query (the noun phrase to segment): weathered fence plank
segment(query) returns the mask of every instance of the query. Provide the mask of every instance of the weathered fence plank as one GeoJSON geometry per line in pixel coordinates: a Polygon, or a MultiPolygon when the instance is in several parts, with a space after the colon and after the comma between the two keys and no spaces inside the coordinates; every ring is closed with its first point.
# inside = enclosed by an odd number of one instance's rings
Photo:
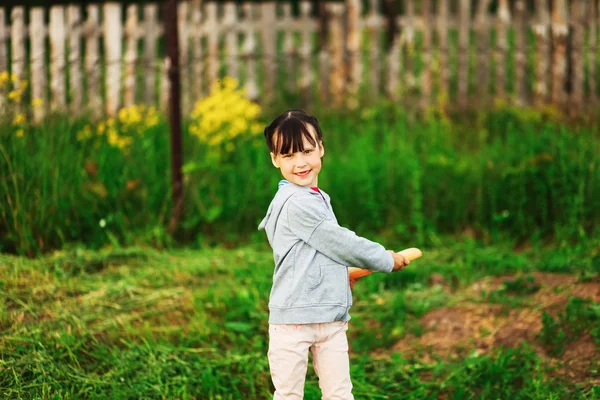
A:
{"type": "Polygon", "coordinates": [[[170,58],[165,55],[161,64],[159,67],[160,78],[159,83],[160,83],[159,92],[159,106],[160,110],[166,114],[169,110],[170,81],[169,78],[169,70],[171,66],[170,58]]]}
{"type": "MultiPolygon", "coordinates": [[[[401,68],[402,37],[398,29],[396,29],[392,41],[391,45],[388,51],[387,60],[387,76],[385,85],[386,93],[389,98],[396,101],[400,98],[400,85],[399,83],[401,68]]],[[[396,18],[391,22],[397,25],[399,20],[396,18]]]]}
{"type": "Polygon", "coordinates": [[[263,52],[264,84],[264,88],[263,99],[268,103],[274,99],[276,87],[277,61],[275,24],[276,22],[276,2],[261,3],[261,37],[263,52]]]}
{"type": "MultiPolygon", "coordinates": [[[[13,7],[11,14],[11,35],[12,65],[12,73],[18,78],[13,84],[15,89],[19,89],[23,91],[25,88],[22,87],[21,82],[25,77],[25,65],[26,61],[25,44],[25,12],[24,7],[13,7]]],[[[18,111],[22,108],[19,103],[16,107],[18,111]]],[[[22,95],[18,98],[21,99],[22,95]]]]}
{"type": "Polygon", "coordinates": [[[202,55],[202,36],[201,32],[202,12],[202,0],[193,0],[192,5],[191,20],[192,26],[191,30],[192,40],[193,83],[193,92],[194,102],[204,96],[203,83],[203,71],[204,73],[202,55]]]}
{"type": "Polygon", "coordinates": [[[99,7],[96,5],[89,5],[87,9],[88,16],[84,28],[86,54],[85,57],[85,66],[87,89],[87,102],[93,118],[97,118],[102,114],[101,107],[102,103],[100,89],[100,68],[99,43],[100,30],[99,17],[99,7]]]}
{"type": "Polygon", "coordinates": [[[448,0],[440,0],[438,4],[438,14],[436,26],[438,37],[438,42],[440,78],[440,91],[444,96],[449,97],[449,57],[448,24],[449,8],[448,0]]]}
{"type": "Polygon", "coordinates": [[[148,104],[156,104],[157,99],[156,90],[156,81],[157,73],[161,65],[158,60],[157,55],[158,21],[158,8],[157,4],[148,4],[143,6],[144,18],[144,58],[143,58],[145,66],[145,102],[148,104]]]}
{"type": "MultiPolygon", "coordinates": [[[[296,79],[296,58],[297,60],[296,48],[294,38],[296,31],[291,29],[284,30],[283,49],[285,69],[285,81],[284,86],[288,92],[292,92],[296,90],[297,86],[296,79]]],[[[292,13],[291,4],[287,3],[283,5],[283,21],[285,25],[293,26],[294,19],[292,13]]]]}
{"type": "Polygon", "coordinates": [[[597,31],[598,5],[597,0],[590,0],[587,16],[588,32],[589,35],[588,40],[588,49],[587,56],[589,69],[588,70],[588,74],[589,102],[591,106],[595,106],[597,99],[596,74],[597,40],[597,31]]]}
{"type": "Polygon", "coordinates": [[[347,69],[347,85],[348,99],[347,104],[350,108],[354,108],[358,106],[358,93],[360,85],[362,72],[361,53],[360,55],[361,45],[360,17],[362,12],[362,4],[361,0],[346,0],[347,15],[346,19],[347,23],[346,46],[348,54],[347,69]]]}
{"type": "Polygon", "coordinates": [[[496,98],[505,99],[506,95],[506,82],[507,78],[506,69],[506,62],[508,47],[507,33],[510,22],[510,10],[508,0],[499,0],[498,5],[498,11],[496,25],[496,37],[495,66],[496,75],[495,90],[496,98]]]}
{"type": "Polygon", "coordinates": [[[8,71],[8,61],[7,40],[8,32],[5,24],[5,20],[6,16],[4,7],[0,7],[0,71],[8,71]]]}
{"type": "Polygon", "coordinates": [[[50,10],[50,26],[49,30],[50,42],[50,68],[51,90],[51,111],[58,112],[64,110],[66,105],[66,59],[65,44],[66,40],[65,17],[65,10],[64,6],[52,6],[50,10]]]}
{"type": "MultiPolygon", "coordinates": [[[[493,86],[496,97],[522,106],[552,104],[577,111],[597,102],[597,46],[598,0],[476,0],[406,0],[347,0],[335,3],[300,1],[299,17],[293,16],[291,3],[209,2],[204,6],[201,0],[181,0],[178,13],[183,112],[188,115],[194,100],[206,95],[206,88],[226,74],[242,81],[250,98],[267,103],[274,99],[279,86],[289,92],[300,91],[305,105],[309,104],[315,87],[325,103],[355,107],[359,104],[361,84],[370,100],[380,96],[427,107],[441,98],[449,103],[466,106],[471,95],[477,95],[476,107],[488,104],[488,91],[493,86]],[[514,60],[511,76],[507,76],[507,67],[514,60]],[[320,8],[318,13],[312,13],[313,3],[320,8]]],[[[5,19],[6,8],[0,8],[0,71],[11,71],[17,76],[16,87],[25,79],[31,84],[23,92],[25,101],[34,100],[33,119],[40,122],[46,111],[40,104],[77,115],[88,105],[96,118],[104,112],[114,116],[122,104],[129,106],[138,102],[138,93],[144,93],[143,101],[166,109],[169,84],[162,37],[164,33],[157,3],[127,5],[124,25],[121,4],[114,0],[99,6],[87,5],[87,20],[82,24],[82,8],[77,4],[51,6],[49,23],[45,21],[46,8],[31,7],[27,26],[24,7],[12,7],[9,25],[5,19]],[[139,52],[139,41],[143,39],[143,61],[139,52]],[[143,20],[139,19],[139,8],[143,6],[143,20]],[[48,51],[51,63],[47,66],[48,51]]]]}
{"type": "Polygon", "coordinates": [[[224,8],[223,26],[225,30],[225,54],[227,71],[227,75],[239,81],[238,42],[238,33],[236,27],[238,23],[237,12],[237,7],[235,3],[231,2],[226,2],[224,8]]]}
{"type": "Polygon", "coordinates": [[[331,91],[333,104],[337,106],[341,105],[343,100],[345,81],[345,77],[343,61],[344,54],[343,25],[342,16],[343,18],[344,5],[340,3],[333,3],[328,5],[330,16],[329,22],[330,22],[329,28],[330,38],[329,47],[330,45],[329,53],[331,58],[330,75],[329,81],[331,84],[331,91]]]}
{"type": "Polygon", "coordinates": [[[134,4],[127,5],[125,31],[124,29],[125,39],[125,65],[124,80],[123,84],[124,88],[124,93],[123,98],[125,107],[129,107],[136,103],[136,69],[138,58],[137,52],[138,40],[138,5],[134,4]]]}
{"type": "Polygon", "coordinates": [[[584,83],[584,57],[585,35],[585,2],[580,0],[571,2],[571,21],[570,25],[572,32],[571,60],[572,70],[570,100],[570,108],[576,113],[583,105],[584,83]]]}
{"type": "Polygon", "coordinates": [[[423,59],[423,71],[421,77],[421,107],[424,108],[431,104],[431,97],[433,84],[432,79],[432,55],[431,57],[432,49],[432,33],[431,26],[433,26],[432,15],[432,4],[431,0],[422,0],[421,4],[422,10],[422,17],[424,22],[423,35],[422,57],[423,59]]]}
{"type": "Polygon", "coordinates": [[[489,52],[490,38],[488,11],[491,0],[480,0],[476,13],[474,24],[474,31],[476,35],[477,63],[476,74],[476,87],[477,101],[484,106],[489,106],[490,74],[490,54],[489,52]]]}
{"type": "Polygon", "coordinates": [[[189,58],[189,50],[190,26],[189,21],[190,13],[188,1],[179,1],[177,8],[178,38],[179,46],[179,57],[180,79],[182,89],[181,94],[181,107],[184,115],[189,115],[192,103],[190,85],[190,73],[189,69],[190,65],[189,58]]]}
{"type": "Polygon", "coordinates": [[[414,95],[415,89],[419,84],[416,76],[415,63],[416,58],[415,39],[416,31],[417,27],[416,24],[415,5],[414,0],[409,0],[404,3],[406,8],[404,21],[402,26],[403,38],[403,43],[405,47],[405,52],[403,56],[403,62],[404,80],[403,85],[406,93],[412,97],[414,95]]]}
{"type": "Polygon", "coordinates": [[[121,65],[122,35],[123,27],[121,21],[121,4],[114,2],[105,3],[103,8],[104,16],[104,47],[106,63],[106,112],[108,116],[115,116],[120,108],[121,80],[121,65]]]}
{"type": "Polygon", "coordinates": [[[369,73],[369,80],[368,93],[370,98],[374,99],[379,92],[381,81],[382,66],[380,61],[381,59],[381,32],[380,28],[381,24],[381,17],[378,12],[379,2],[378,0],[369,0],[369,9],[366,18],[366,25],[369,43],[369,63],[368,67],[369,73]]]}
{"type": "Polygon", "coordinates": [[[82,96],[83,86],[81,68],[81,11],[79,5],[68,5],[67,10],[68,44],[69,48],[68,58],[69,76],[69,88],[68,97],[70,101],[70,112],[74,115],[80,115],[82,108],[82,96]]]}
{"type": "Polygon", "coordinates": [[[469,56],[469,51],[470,19],[471,7],[470,0],[461,0],[459,4],[459,26],[458,51],[458,105],[463,108],[467,106],[468,102],[469,56]]]}
{"type": "MultiPolygon", "coordinates": [[[[257,81],[256,58],[255,56],[257,43],[256,38],[256,32],[252,24],[247,24],[244,41],[244,47],[243,54],[245,58],[246,70],[247,76],[245,86],[248,98],[252,100],[258,100],[259,94],[259,90],[257,81]]],[[[246,22],[254,20],[256,12],[256,6],[250,2],[243,5],[246,22]]]]}
{"type": "Polygon", "coordinates": [[[559,106],[563,106],[566,100],[565,81],[567,69],[567,39],[568,33],[566,0],[554,0],[554,6],[552,12],[552,34],[553,42],[552,65],[552,90],[551,99],[553,103],[559,106]]]}
{"type": "Polygon", "coordinates": [[[515,31],[516,35],[514,79],[515,97],[518,106],[524,106],[527,102],[527,76],[526,72],[527,68],[526,47],[527,35],[526,12],[526,4],[524,0],[517,0],[515,6],[515,31]]]}
{"type": "Polygon", "coordinates": [[[207,34],[207,61],[208,75],[207,77],[209,88],[217,81],[219,69],[219,35],[218,26],[219,22],[217,17],[218,5],[212,2],[206,3],[206,9],[207,17],[205,21],[205,27],[207,34]]]}
{"type": "Polygon", "coordinates": [[[548,81],[550,49],[550,17],[547,0],[536,0],[535,6],[536,14],[535,23],[533,29],[536,40],[536,50],[534,80],[534,103],[538,106],[545,104],[548,100],[549,88],[548,81]]]}
{"type": "Polygon", "coordinates": [[[300,16],[301,34],[300,61],[300,71],[299,88],[302,98],[302,102],[305,107],[311,102],[312,98],[313,71],[311,67],[311,34],[312,32],[310,22],[311,3],[308,1],[302,1],[300,4],[300,16]]]}
{"type": "Polygon", "coordinates": [[[384,54],[385,62],[383,67],[385,75],[383,86],[384,92],[391,100],[398,101],[400,97],[399,90],[400,86],[399,83],[401,67],[401,44],[402,38],[400,34],[400,22],[398,5],[396,1],[392,0],[383,0],[383,12],[385,20],[385,27],[384,54]]]}
{"type": "Polygon", "coordinates": [[[46,68],[45,24],[44,21],[44,9],[41,7],[33,7],[30,12],[30,27],[31,61],[31,95],[34,106],[33,109],[33,117],[35,122],[39,122],[44,118],[47,104],[46,87],[47,89],[46,68]],[[40,105],[35,103],[41,102],[40,105]]]}

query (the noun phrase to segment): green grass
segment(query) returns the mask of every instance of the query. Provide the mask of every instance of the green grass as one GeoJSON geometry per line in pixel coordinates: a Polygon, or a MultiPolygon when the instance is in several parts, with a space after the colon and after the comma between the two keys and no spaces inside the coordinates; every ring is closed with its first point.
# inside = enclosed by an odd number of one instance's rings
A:
{"type": "Polygon", "coordinates": [[[574,341],[586,334],[590,335],[599,346],[600,344],[600,303],[592,303],[588,300],[577,297],[571,297],[564,312],[562,312],[555,318],[544,312],[543,317],[543,326],[540,336],[543,343],[550,347],[549,353],[555,355],[562,355],[565,343],[574,341]]]}
{"type": "MultiPolygon", "coordinates": [[[[420,119],[391,104],[381,104],[355,112],[337,111],[316,112],[324,132],[326,153],[319,183],[332,197],[339,221],[359,232],[401,242],[409,239],[416,245],[438,246],[440,235],[467,234],[488,243],[499,241],[543,243],[557,241],[563,244],[597,237],[600,224],[600,144],[597,127],[583,127],[555,122],[558,117],[529,110],[500,109],[493,112],[455,116],[439,113],[420,119]]],[[[249,243],[259,234],[255,230],[276,190],[280,172],[272,167],[262,135],[236,140],[234,151],[214,155],[184,128],[184,150],[185,218],[175,236],[167,233],[171,204],[169,147],[166,120],[135,137],[128,153],[109,145],[104,136],[78,142],[77,135],[88,121],[57,118],[42,126],[27,126],[24,137],[16,137],[16,127],[7,125],[0,129],[0,252],[35,255],[75,245],[97,249],[107,244],[127,246],[146,245],[165,248],[177,243],[199,248],[215,245],[249,243]]],[[[265,111],[260,122],[265,123],[277,113],[265,111]]]]}
{"type": "MultiPolygon", "coordinates": [[[[147,248],[107,249],[98,251],[64,250],[36,259],[0,255],[0,396],[4,398],[30,398],[61,399],[90,398],[268,399],[272,391],[267,360],[267,305],[272,273],[272,253],[264,245],[234,249],[180,250],[162,252],[147,248]]],[[[486,354],[468,353],[467,357],[427,359],[394,350],[394,344],[411,336],[418,337],[426,331],[419,320],[431,310],[464,302],[459,293],[481,277],[526,274],[563,263],[564,270],[593,282],[599,278],[593,261],[600,249],[590,241],[571,248],[538,248],[515,255],[509,245],[484,246],[476,241],[448,242],[437,248],[423,248],[424,257],[399,274],[375,274],[356,283],[349,334],[355,398],[368,399],[565,399],[591,399],[600,397],[600,388],[553,375],[535,343],[512,348],[496,348],[486,354]],[[444,277],[448,285],[445,289],[428,283],[434,273],[444,277]]],[[[578,333],[594,332],[595,314],[575,312],[573,306],[568,306],[564,317],[578,333]]],[[[503,289],[518,298],[533,295],[526,280],[514,279],[503,289]]],[[[320,398],[316,377],[310,368],[305,392],[307,399],[320,398]]],[[[596,311],[598,305],[584,303],[596,311]]],[[[554,349],[551,342],[545,350],[554,349]]]]}

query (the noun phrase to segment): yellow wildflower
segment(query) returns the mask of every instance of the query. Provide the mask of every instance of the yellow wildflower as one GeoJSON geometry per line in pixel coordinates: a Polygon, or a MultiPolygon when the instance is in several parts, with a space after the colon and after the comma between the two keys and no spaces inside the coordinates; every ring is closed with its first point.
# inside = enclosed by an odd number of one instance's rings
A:
{"type": "Polygon", "coordinates": [[[16,132],[16,136],[19,137],[19,138],[24,136],[24,130],[22,129],[18,129],[16,132]]]}
{"type": "Polygon", "coordinates": [[[117,147],[121,148],[119,149],[123,149],[128,148],[132,141],[132,138],[128,137],[120,137],[117,142],[117,147]]]}
{"type": "Polygon", "coordinates": [[[107,133],[107,137],[108,143],[112,146],[116,147],[119,140],[119,136],[117,132],[114,128],[109,128],[108,132],[107,133]]]}
{"type": "Polygon", "coordinates": [[[43,105],[43,103],[42,99],[38,98],[36,98],[32,100],[32,105],[35,107],[39,107],[43,105]]]}
{"type": "Polygon", "coordinates": [[[209,144],[212,145],[216,145],[222,142],[222,137],[220,136],[214,135],[216,136],[211,137],[208,141],[209,144]]]}
{"type": "Polygon", "coordinates": [[[234,148],[233,140],[245,134],[255,134],[260,133],[262,129],[256,129],[259,125],[256,120],[261,110],[259,105],[252,102],[246,98],[244,89],[239,89],[238,81],[230,77],[225,77],[222,81],[213,83],[210,96],[197,101],[191,114],[192,122],[189,129],[190,133],[211,147],[217,147],[223,145],[226,151],[230,151],[234,148]]]}
{"type": "Polygon", "coordinates": [[[10,76],[8,72],[6,71],[2,71],[4,72],[0,72],[0,87],[5,85],[5,84],[9,82],[10,78],[10,76]]]}
{"type": "Polygon", "coordinates": [[[146,123],[147,127],[153,127],[159,124],[159,117],[156,115],[152,115],[148,117],[146,123]]]}
{"type": "Polygon", "coordinates": [[[233,92],[237,87],[238,85],[238,81],[231,77],[225,77],[223,80],[223,86],[224,90],[233,92]]]}
{"type": "Polygon", "coordinates": [[[20,114],[17,114],[13,121],[13,125],[20,125],[25,123],[26,122],[26,118],[24,114],[22,113],[18,113],[20,114]]]}
{"type": "Polygon", "coordinates": [[[125,122],[126,118],[127,120],[127,115],[128,113],[126,108],[122,108],[118,113],[118,117],[121,122],[125,122]]]}
{"type": "Polygon", "coordinates": [[[8,98],[11,100],[17,103],[20,103],[22,95],[22,91],[21,89],[17,89],[10,92],[9,91],[8,98]]]}
{"type": "Polygon", "coordinates": [[[91,127],[88,125],[87,125],[82,129],[84,130],[79,131],[76,136],[77,140],[80,141],[90,138],[92,133],[91,127]]]}
{"type": "MultiPolygon", "coordinates": [[[[117,116],[120,131],[124,133],[136,133],[141,136],[147,129],[159,124],[160,120],[159,112],[153,107],[146,108],[146,105],[133,105],[131,106],[120,109],[117,116]]],[[[116,123],[113,121],[108,121],[109,126],[116,123]]]]}

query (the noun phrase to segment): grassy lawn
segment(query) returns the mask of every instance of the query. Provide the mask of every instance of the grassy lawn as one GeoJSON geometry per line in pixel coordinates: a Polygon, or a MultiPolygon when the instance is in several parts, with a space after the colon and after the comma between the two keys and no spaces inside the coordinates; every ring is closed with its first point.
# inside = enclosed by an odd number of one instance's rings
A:
{"type": "MultiPolygon", "coordinates": [[[[272,391],[267,360],[267,304],[272,272],[272,256],[268,248],[256,246],[232,249],[158,251],[144,248],[113,249],[98,251],[68,250],[36,259],[0,255],[0,397],[5,398],[36,398],[59,399],[92,398],[268,399],[272,391]]],[[[443,244],[434,249],[423,248],[424,256],[399,273],[371,275],[356,283],[349,334],[354,392],[356,399],[600,399],[600,245],[591,241],[569,248],[514,249],[500,244],[488,247],[469,240],[443,244]]],[[[306,399],[320,398],[317,379],[310,365],[306,387],[306,399]]]]}

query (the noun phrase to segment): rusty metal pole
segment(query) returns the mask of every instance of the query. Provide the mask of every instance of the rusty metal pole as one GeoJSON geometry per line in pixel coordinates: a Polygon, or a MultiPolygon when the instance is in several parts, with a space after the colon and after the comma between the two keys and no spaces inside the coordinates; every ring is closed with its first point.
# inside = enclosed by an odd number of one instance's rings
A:
{"type": "Polygon", "coordinates": [[[179,225],[183,210],[182,144],[181,123],[181,99],[180,76],[178,32],[177,17],[177,0],[167,0],[165,4],[165,21],[167,41],[167,53],[169,61],[169,68],[168,73],[170,84],[169,97],[169,115],[171,131],[170,139],[171,147],[172,191],[172,196],[173,208],[169,223],[168,229],[170,233],[174,233],[179,225]]]}

